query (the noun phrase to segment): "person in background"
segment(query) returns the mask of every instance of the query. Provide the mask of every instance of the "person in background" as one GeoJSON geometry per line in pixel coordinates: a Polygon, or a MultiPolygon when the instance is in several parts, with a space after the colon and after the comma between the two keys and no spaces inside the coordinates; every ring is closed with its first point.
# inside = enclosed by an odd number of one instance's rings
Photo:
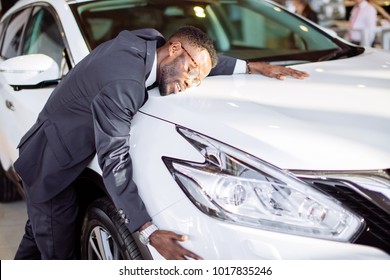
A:
{"type": "Polygon", "coordinates": [[[296,13],[316,23],[318,23],[318,17],[317,13],[313,10],[307,0],[293,0],[291,1],[295,9],[296,13]]]}
{"type": "Polygon", "coordinates": [[[376,26],[377,18],[377,13],[375,8],[369,3],[365,0],[354,0],[355,4],[351,12],[349,20],[349,27],[348,40],[353,43],[357,45],[373,46],[375,41],[376,26]]]}

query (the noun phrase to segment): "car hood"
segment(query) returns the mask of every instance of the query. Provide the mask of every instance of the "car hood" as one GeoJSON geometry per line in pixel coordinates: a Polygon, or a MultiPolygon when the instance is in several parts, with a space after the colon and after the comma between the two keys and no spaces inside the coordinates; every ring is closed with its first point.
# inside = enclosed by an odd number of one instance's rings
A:
{"type": "Polygon", "coordinates": [[[293,66],[294,68],[309,72],[310,77],[304,80],[299,80],[291,78],[281,81],[258,75],[241,75],[210,77],[205,79],[200,87],[188,90],[184,93],[162,97],[156,89],[149,92],[149,101],[141,108],[140,112],[192,129],[226,143],[284,169],[309,170],[366,170],[390,168],[390,53],[369,49],[364,54],[352,58],[293,66]]]}

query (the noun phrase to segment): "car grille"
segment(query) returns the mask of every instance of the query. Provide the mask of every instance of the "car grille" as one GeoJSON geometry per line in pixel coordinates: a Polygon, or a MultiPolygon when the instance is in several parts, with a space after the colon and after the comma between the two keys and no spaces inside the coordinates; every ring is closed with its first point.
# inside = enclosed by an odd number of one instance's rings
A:
{"type": "Polygon", "coordinates": [[[358,191],[354,188],[352,183],[341,180],[325,179],[301,178],[303,180],[318,189],[328,194],[344,204],[347,207],[362,217],[365,221],[365,227],[361,234],[352,243],[373,246],[379,248],[390,254],[390,214],[384,205],[370,200],[365,194],[358,191]]]}

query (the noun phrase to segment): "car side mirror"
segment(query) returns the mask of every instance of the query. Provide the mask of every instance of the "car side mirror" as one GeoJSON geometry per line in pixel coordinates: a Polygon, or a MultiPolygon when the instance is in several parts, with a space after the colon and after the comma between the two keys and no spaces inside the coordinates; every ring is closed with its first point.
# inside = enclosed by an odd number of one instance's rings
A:
{"type": "Polygon", "coordinates": [[[14,90],[28,89],[41,88],[58,84],[60,73],[58,64],[49,56],[42,54],[31,54],[14,57],[6,60],[0,63],[0,72],[8,84],[14,88],[14,90]]]}

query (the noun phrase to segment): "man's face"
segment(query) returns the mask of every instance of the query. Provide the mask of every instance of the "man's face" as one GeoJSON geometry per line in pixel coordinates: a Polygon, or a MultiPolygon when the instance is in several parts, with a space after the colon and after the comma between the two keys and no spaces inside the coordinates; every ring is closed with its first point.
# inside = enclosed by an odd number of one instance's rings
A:
{"type": "Polygon", "coordinates": [[[179,42],[174,42],[170,44],[171,55],[161,64],[159,79],[159,89],[162,96],[185,91],[187,88],[200,85],[202,79],[204,79],[209,73],[211,69],[211,62],[209,54],[206,50],[183,45],[179,42]]]}

